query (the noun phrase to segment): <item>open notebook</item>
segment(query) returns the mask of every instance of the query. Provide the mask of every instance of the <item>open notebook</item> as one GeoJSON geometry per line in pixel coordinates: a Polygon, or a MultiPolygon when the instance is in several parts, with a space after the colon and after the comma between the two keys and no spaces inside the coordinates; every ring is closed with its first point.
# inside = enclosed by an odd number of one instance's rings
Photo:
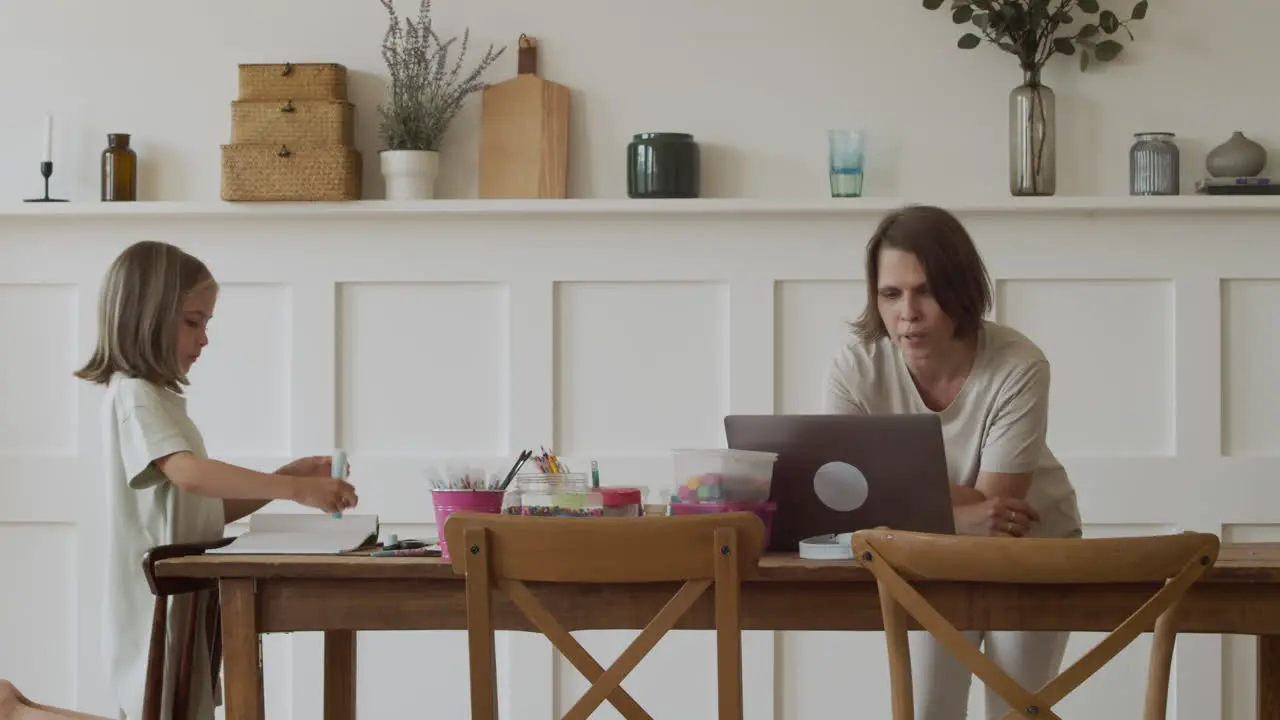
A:
{"type": "Polygon", "coordinates": [[[324,514],[289,513],[285,514],[257,514],[250,516],[248,529],[225,546],[207,551],[214,554],[336,554],[352,551],[376,540],[379,532],[378,515],[345,514],[337,518],[324,514]]]}

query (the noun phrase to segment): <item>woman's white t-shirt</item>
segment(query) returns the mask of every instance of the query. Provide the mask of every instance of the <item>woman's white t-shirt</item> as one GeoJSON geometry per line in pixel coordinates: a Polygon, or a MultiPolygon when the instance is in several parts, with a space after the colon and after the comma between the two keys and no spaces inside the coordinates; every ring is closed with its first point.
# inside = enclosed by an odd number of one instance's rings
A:
{"type": "MultiPolygon", "coordinates": [[[[986,321],[980,331],[976,357],[969,375],[955,400],[940,413],[950,482],[973,488],[980,472],[1034,473],[1027,500],[1041,515],[1040,523],[1032,527],[1030,536],[1063,537],[1079,535],[1081,523],[1074,490],[1065,471],[1046,444],[1051,366],[1041,350],[1028,338],[1013,328],[986,321]]],[[[891,414],[933,413],[921,398],[899,348],[887,337],[866,344],[854,337],[836,354],[826,378],[823,406],[827,413],[891,414]]]]}
{"type": "MultiPolygon", "coordinates": [[[[141,719],[152,618],[155,599],[143,574],[143,555],[152,547],[165,544],[214,541],[224,536],[225,519],[222,500],[190,494],[169,481],[151,461],[182,450],[203,458],[207,456],[201,434],[187,415],[185,397],[151,383],[118,373],[109,381],[101,409],[106,487],[105,591],[103,596],[102,641],[112,687],[121,712],[129,720],[141,719]]],[[[203,631],[196,633],[198,644],[193,653],[191,720],[213,720],[215,701],[203,631]]],[[[177,641],[186,614],[190,612],[190,595],[174,597],[168,616],[169,638],[161,717],[171,717],[172,690],[179,648],[177,641]]]]}

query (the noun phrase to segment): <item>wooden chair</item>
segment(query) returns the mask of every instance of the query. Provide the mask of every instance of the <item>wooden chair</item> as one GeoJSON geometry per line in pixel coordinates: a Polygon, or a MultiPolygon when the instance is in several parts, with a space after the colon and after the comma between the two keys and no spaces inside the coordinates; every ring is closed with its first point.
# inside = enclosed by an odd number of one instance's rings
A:
{"type": "Polygon", "coordinates": [[[496,585],[528,619],[592,685],[562,719],[585,720],[607,699],[627,720],[653,720],[621,686],[623,680],[708,589],[713,587],[717,644],[719,719],[742,720],[740,580],[756,570],[762,550],[764,526],[752,513],[731,513],[696,516],[586,519],[582,518],[529,517],[459,512],[448,517],[444,531],[456,573],[465,575],[470,666],[471,712],[472,720],[496,720],[498,711],[492,592],[496,585]],[[684,583],[607,671],[602,668],[549,611],[526,583],[684,583]]]}
{"type": "MultiPolygon", "coordinates": [[[[173,544],[154,547],[145,554],[142,562],[144,575],[155,597],[147,669],[142,720],[161,720],[161,696],[164,678],[168,609],[171,599],[192,593],[192,604],[205,600],[206,607],[204,632],[210,655],[211,682],[216,686],[221,663],[221,641],[219,604],[216,578],[165,578],[155,576],[155,563],[166,559],[203,554],[206,550],[228,544],[229,538],[205,543],[173,544]]],[[[173,695],[173,712],[169,720],[187,720],[191,698],[191,680],[197,628],[197,613],[186,614],[186,621],[180,630],[179,649],[173,695]]]]}
{"type": "Polygon", "coordinates": [[[1060,720],[1051,708],[1105,665],[1142,633],[1153,630],[1145,708],[1145,720],[1162,720],[1166,715],[1169,681],[1176,630],[1174,618],[1180,600],[1200,576],[1217,561],[1220,542],[1216,535],[1192,532],[1144,537],[1081,539],[958,537],[878,529],[855,532],[850,539],[855,560],[873,573],[877,581],[889,656],[893,719],[912,720],[914,713],[907,621],[908,613],[1012,708],[1003,719],[1060,720]],[[1088,652],[1035,692],[1022,687],[970,642],[913,587],[911,581],[940,581],[1025,584],[1163,583],[1152,597],[1088,652]]]}

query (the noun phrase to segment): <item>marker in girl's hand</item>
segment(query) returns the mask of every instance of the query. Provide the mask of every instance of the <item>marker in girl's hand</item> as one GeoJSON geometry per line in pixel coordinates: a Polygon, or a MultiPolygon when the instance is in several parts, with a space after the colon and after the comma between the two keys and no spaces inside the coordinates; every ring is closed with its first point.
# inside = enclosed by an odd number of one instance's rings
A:
{"type": "MultiPolygon", "coordinates": [[[[331,477],[335,479],[346,480],[347,457],[345,450],[338,449],[333,452],[331,464],[331,477]]],[[[334,518],[342,518],[342,511],[330,514],[334,518]]]]}

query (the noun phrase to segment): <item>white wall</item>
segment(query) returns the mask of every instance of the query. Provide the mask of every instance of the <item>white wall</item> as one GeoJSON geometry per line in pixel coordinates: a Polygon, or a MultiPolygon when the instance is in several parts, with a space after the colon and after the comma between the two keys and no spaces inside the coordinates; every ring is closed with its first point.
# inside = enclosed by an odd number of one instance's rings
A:
{"type": "MultiPolygon", "coordinates": [[[[521,32],[540,37],[543,74],[573,89],[570,196],[619,197],[625,194],[624,148],[634,132],[662,130],[692,131],[705,146],[705,196],[810,197],[826,194],[825,129],[835,126],[864,126],[872,135],[866,191],[872,195],[988,196],[1006,193],[1007,94],[1022,79],[1013,58],[991,46],[965,52],[954,47],[960,32],[944,11],[926,12],[918,0],[688,1],[491,0],[484,2],[435,2],[436,25],[448,35],[472,28],[472,59],[490,42],[510,46],[488,79],[501,80],[515,73],[515,42],[521,32]]],[[[351,96],[357,105],[358,145],[366,155],[367,198],[383,197],[376,171],[376,112],[387,74],[379,52],[386,16],[377,0],[112,0],[7,2],[0,25],[0,66],[8,68],[0,108],[0,200],[37,195],[44,113],[56,115],[57,189],[77,201],[98,198],[98,158],[109,132],[133,132],[142,164],[140,192],[145,199],[215,199],[219,189],[219,145],[228,141],[238,62],[344,62],[352,72],[351,96]]],[[[1205,152],[1239,128],[1267,145],[1280,145],[1272,120],[1280,111],[1280,101],[1270,92],[1272,48],[1280,7],[1270,0],[1160,0],[1134,29],[1137,39],[1115,65],[1080,74],[1073,58],[1056,58],[1045,79],[1059,94],[1061,195],[1110,195],[1127,193],[1127,150],[1136,131],[1176,131],[1184,149],[1184,187],[1204,171],[1205,152]]],[[[474,196],[477,102],[470,104],[448,135],[440,188],[444,197],[474,196]]],[[[416,11],[415,0],[397,0],[402,16],[416,11]]],[[[1103,4],[1127,11],[1131,0],[1103,4]]]]}
{"type": "MultiPolygon", "coordinates": [[[[213,455],[267,470],[294,456],[348,447],[363,505],[402,537],[434,534],[423,472],[431,463],[466,458],[500,468],[522,447],[553,444],[577,467],[598,457],[606,482],[663,487],[673,480],[667,452],[674,447],[723,444],[722,417],[729,412],[816,411],[823,369],[860,304],[860,246],[888,202],[849,205],[598,203],[580,210],[553,204],[527,212],[499,203],[479,215],[451,202],[414,209],[375,202],[332,212],[296,208],[140,207],[133,213],[33,215],[20,208],[0,214],[0,436],[0,547],[36,550],[0,553],[0,673],[42,700],[107,711],[97,644],[102,527],[96,391],[69,376],[93,344],[95,298],[102,270],[118,250],[139,237],[167,237],[209,261],[225,288],[190,397],[213,455]]],[[[1275,242],[1279,203],[1183,198],[1152,202],[1059,201],[961,209],[997,280],[997,318],[1024,329],[1054,362],[1050,439],[1078,486],[1088,534],[1147,533],[1179,528],[1219,531],[1226,540],[1280,539],[1276,484],[1280,395],[1264,381],[1280,357],[1272,329],[1280,324],[1280,247],[1275,242]]],[[[889,713],[881,635],[755,632],[747,639],[746,688],[751,720],[799,720],[856,704],[875,717],[889,713]]],[[[465,644],[461,633],[364,633],[359,636],[361,711],[380,717],[427,697],[451,718],[466,713],[465,644]]],[[[1178,718],[1247,718],[1253,695],[1253,645],[1244,639],[1186,635],[1179,640],[1175,698],[1178,718]]],[[[706,635],[677,634],[640,667],[627,688],[658,715],[711,714],[713,645],[706,635]]],[[[508,637],[501,664],[514,719],[542,720],[572,701],[584,684],[537,636],[508,637]]],[[[319,639],[302,634],[267,639],[268,702],[275,717],[318,717],[319,639]]],[[[1145,638],[1068,701],[1065,711],[1137,714],[1143,695],[1145,638]]],[[[634,633],[586,633],[588,647],[611,658],[634,633]]],[[[1080,635],[1069,652],[1077,656],[1096,636],[1080,635]]]]}
{"type": "MultiPolygon", "coordinates": [[[[215,454],[260,468],[343,444],[351,449],[365,504],[403,535],[433,532],[420,475],[426,464],[460,452],[498,464],[521,446],[553,442],[577,463],[594,456],[617,482],[663,485],[671,446],[722,443],[719,418],[727,412],[813,409],[819,373],[858,299],[859,249],[885,202],[847,213],[802,200],[826,195],[824,129],[859,124],[874,135],[867,193],[952,203],[995,198],[964,213],[1000,281],[1000,315],[1040,341],[1056,363],[1052,439],[1078,483],[1090,534],[1210,528],[1230,539],[1276,539],[1277,397],[1264,383],[1280,352],[1267,328],[1277,326],[1280,269],[1273,202],[1231,212],[1216,202],[1184,215],[1167,201],[1127,206],[1125,199],[1005,203],[1005,96],[1018,77],[1013,59],[994,50],[960,52],[948,17],[899,0],[829,0],[804,4],[659,3],[437,3],[441,26],[453,33],[471,25],[474,44],[538,35],[545,75],[574,87],[572,195],[605,199],[624,195],[623,148],[633,131],[683,129],[704,142],[705,195],[803,201],[792,205],[728,205],[723,212],[624,212],[653,206],[633,203],[529,214],[493,206],[440,205],[441,213],[363,205],[331,218],[297,210],[174,205],[98,208],[96,162],[107,132],[133,132],[142,159],[144,200],[214,201],[218,195],[218,144],[227,141],[237,62],[338,61],[351,67],[370,197],[377,198],[373,105],[380,99],[382,11],[377,2],[51,2],[8,6],[0,23],[0,59],[8,69],[0,115],[0,461],[0,547],[35,544],[39,552],[0,552],[0,672],[45,701],[108,713],[96,642],[101,531],[95,392],[69,376],[91,346],[95,295],[103,268],[123,245],[146,236],[176,241],[208,259],[227,287],[191,400],[215,454]],[[43,113],[57,115],[56,192],[80,202],[58,209],[10,204],[36,193],[43,113]]],[[[1202,169],[1204,152],[1238,128],[1265,143],[1279,101],[1265,92],[1271,32],[1280,12],[1269,0],[1161,0],[1136,31],[1128,62],[1082,76],[1068,60],[1046,76],[1060,96],[1062,196],[1123,196],[1132,132],[1170,129],[1183,137],[1185,189],[1202,169]]],[[[872,715],[888,715],[880,636],[757,633],[748,640],[747,687],[752,720],[812,717],[856,704],[872,715]]],[[[461,634],[362,634],[361,711],[378,715],[428,697],[453,718],[467,708],[461,634]]],[[[1252,646],[1237,639],[1180,639],[1176,699],[1179,717],[1247,717],[1252,695],[1252,646]]],[[[659,715],[709,711],[713,695],[699,683],[713,656],[702,637],[669,639],[627,686],[659,715]]],[[[537,638],[514,636],[502,661],[516,718],[546,718],[583,685],[537,638]]],[[[278,717],[317,718],[318,637],[269,638],[268,706],[278,717]]],[[[1144,642],[1070,700],[1069,711],[1138,708],[1144,642]]],[[[474,104],[449,134],[440,189],[449,198],[474,195],[474,104]]],[[[620,648],[629,633],[589,635],[589,648],[620,648]]],[[[515,71],[511,55],[491,80],[515,71]]]]}

